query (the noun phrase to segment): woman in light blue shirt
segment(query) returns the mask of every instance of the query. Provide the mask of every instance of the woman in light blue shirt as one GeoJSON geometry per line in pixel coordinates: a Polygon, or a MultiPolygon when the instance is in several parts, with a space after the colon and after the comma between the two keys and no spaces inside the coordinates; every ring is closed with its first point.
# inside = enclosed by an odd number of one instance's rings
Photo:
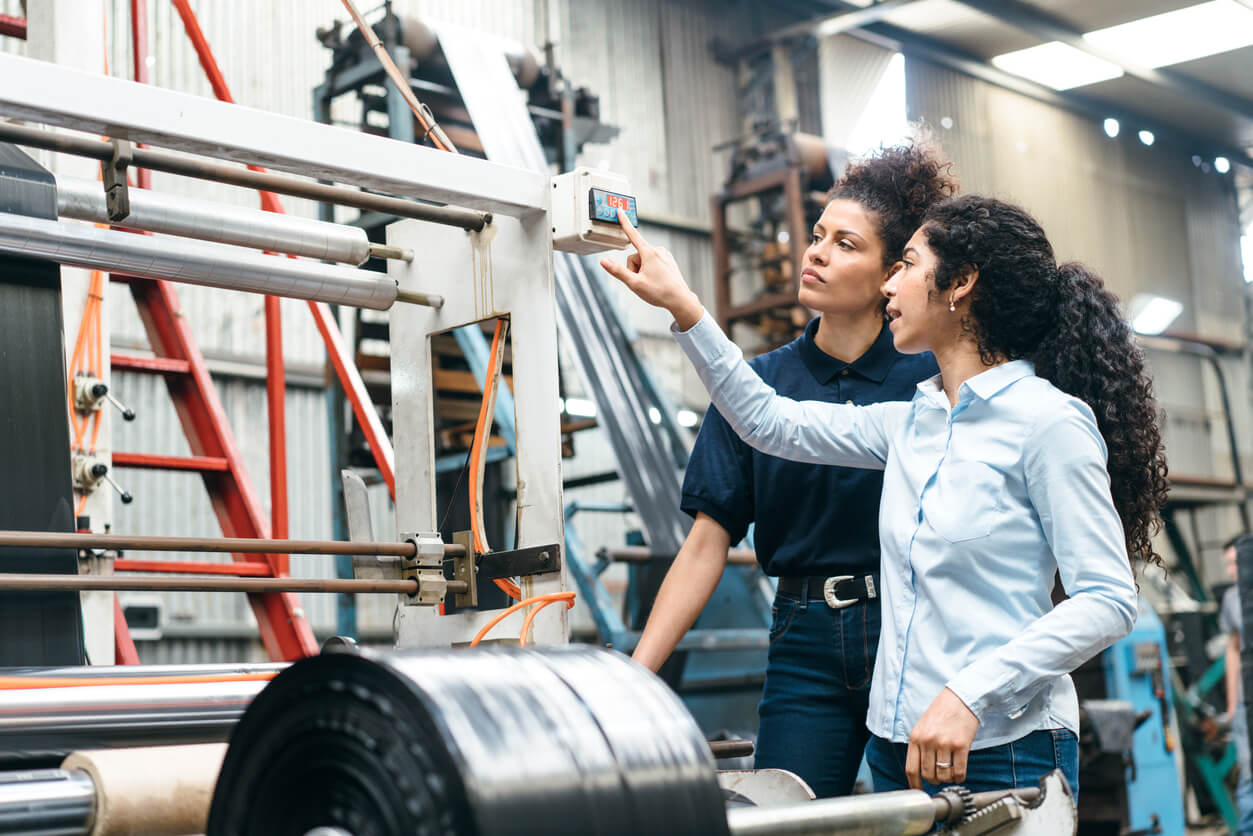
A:
{"type": "Polygon", "coordinates": [[[1161,563],[1151,544],[1167,491],[1166,470],[1150,383],[1116,299],[1082,265],[1058,265],[1042,228],[1022,209],[987,197],[965,196],[935,206],[903,252],[904,267],[884,286],[895,344],[901,352],[933,351],[942,374],[919,385],[914,400],[861,407],[783,399],[761,381],[687,288],[672,257],[627,228],[637,250],[624,265],[601,263],[640,297],[673,313],[677,338],[698,371],[715,404],[743,440],[766,453],[796,460],[885,470],[880,516],[883,622],[870,699],[868,756],[878,790],[963,783],[975,791],[1033,784],[1056,767],[1076,786],[1078,705],[1069,672],[1130,631],[1138,608],[1130,558],[1161,563]],[[1056,573],[1068,598],[1055,607],[1050,599],[1056,573]]]}

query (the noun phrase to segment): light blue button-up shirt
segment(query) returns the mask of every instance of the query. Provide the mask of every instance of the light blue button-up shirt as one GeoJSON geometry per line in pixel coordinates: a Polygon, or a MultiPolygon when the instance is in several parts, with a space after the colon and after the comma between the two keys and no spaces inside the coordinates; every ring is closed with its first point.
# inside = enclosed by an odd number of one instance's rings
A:
{"type": "Polygon", "coordinates": [[[885,470],[880,510],[882,629],[870,695],[868,729],[881,738],[904,743],[917,721],[946,686],[954,692],[981,721],[972,749],[1000,745],[1040,729],[1064,727],[1078,733],[1078,702],[1069,672],[1132,630],[1137,612],[1137,596],[1121,523],[1111,498],[1106,449],[1090,407],[1036,376],[1031,363],[1021,360],[999,365],[964,382],[952,408],[937,377],[919,384],[914,400],[860,407],[783,398],[761,380],[707,314],[694,328],[675,334],[723,416],[748,444],[768,454],[801,461],[885,470]],[[1055,607],[1050,600],[1056,571],[1069,598],[1055,607]]]}

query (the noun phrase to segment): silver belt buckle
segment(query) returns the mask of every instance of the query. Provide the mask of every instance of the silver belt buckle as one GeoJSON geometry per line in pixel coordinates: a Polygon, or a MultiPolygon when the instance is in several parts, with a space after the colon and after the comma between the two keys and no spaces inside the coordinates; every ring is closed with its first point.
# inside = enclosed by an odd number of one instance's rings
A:
{"type": "Polygon", "coordinates": [[[846,600],[838,598],[835,593],[835,586],[840,582],[854,579],[853,575],[843,575],[839,576],[832,576],[825,579],[823,586],[823,593],[825,601],[830,608],[837,609],[842,609],[857,603],[861,600],[855,599],[846,600]]]}

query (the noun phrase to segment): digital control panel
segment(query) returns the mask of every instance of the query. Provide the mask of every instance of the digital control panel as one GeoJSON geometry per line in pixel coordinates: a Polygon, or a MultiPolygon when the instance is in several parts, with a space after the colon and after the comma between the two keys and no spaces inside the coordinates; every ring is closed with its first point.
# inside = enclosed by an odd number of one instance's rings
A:
{"type": "Polygon", "coordinates": [[[619,220],[617,214],[619,209],[624,210],[631,224],[638,227],[638,218],[636,212],[636,202],[634,197],[592,187],[589,192],[590,216],[591,220],[617,224],[619,220]]]}

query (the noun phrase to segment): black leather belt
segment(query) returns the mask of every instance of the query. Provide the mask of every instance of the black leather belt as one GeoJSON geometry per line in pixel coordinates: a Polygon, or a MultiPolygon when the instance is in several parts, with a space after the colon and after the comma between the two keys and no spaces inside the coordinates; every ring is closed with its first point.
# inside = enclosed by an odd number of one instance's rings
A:
{"type": "Polygon", "coordinates": [[[878,576],[873,574],[854,575],[795,577],[779,577],[778,592],[799,597],[807,588],[807,598],[811,600],[823,600],[832,608],[839,609],[879,597],[878,576]]]}

